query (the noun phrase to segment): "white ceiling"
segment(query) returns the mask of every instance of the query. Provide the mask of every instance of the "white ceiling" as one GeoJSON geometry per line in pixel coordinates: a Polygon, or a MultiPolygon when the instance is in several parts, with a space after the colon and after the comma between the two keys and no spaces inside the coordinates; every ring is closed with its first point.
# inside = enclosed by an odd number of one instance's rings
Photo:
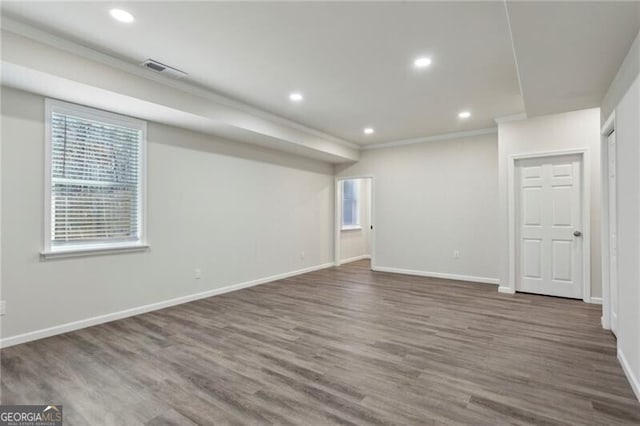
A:
{"type": "Polygon", "coordinates": [[[640,24],[640,2],[594,2],[590,3],[576,2],[512,2],[507,5],[511,24],[515,49],[527,114],[531,116],[575,110],[590,107],[599,106],[606,91],[638,32],[640,24]]]}
{"type": "Polygon", "coordinates": [[[2,2],[3,13],[69,39],[136,64],[150,57],[189,73],[188,81],[334,136],[360,144],[380,143],[492,127],[494,118],[526,112],[530,115],[597,106],[638,29],[639,3],[604,5],[597,3],[577,3],[567,6],[538,2],[509,4],[513,43],[503,2],[445,3],[424,2],[350,3],[308,3],[130,2],[115,4],[111,2],[2,2]],[[115,22],[107,12],[116,5],[134,13],[137,22],[129,25],[115,22]],[[433,66],[420,72],[412,68],[412,59],[424,55],[433,58],[433,66]],[[302,91],[306,100],[293,105],[287,97],[291,91],[302,91]],[[473,115],[469,120],[459,120],[456,113],[469,109],[473,115]],[[363,127],[375,127],[375,135],[363,135],[363,127]],[[518,69],[524,93],[524,102],[519,86],[518,69]]]}

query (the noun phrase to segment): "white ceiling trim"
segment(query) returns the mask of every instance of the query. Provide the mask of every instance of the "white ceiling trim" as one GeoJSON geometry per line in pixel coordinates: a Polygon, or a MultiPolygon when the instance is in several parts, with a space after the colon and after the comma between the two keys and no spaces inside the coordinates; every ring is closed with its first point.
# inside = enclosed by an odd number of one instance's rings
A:
{"type": "Polygon", "coordinates": [[[522,113],[520,114],[516,114],[500,117],[495,118],[494,120],[497,124],[501,124],[516,121],[525,120],[527,117],[526,113],[522,113]]]}
{"type": "MultiPolygon", "coordinates": [[[[302,137],[294,134],[302,132],[286,128],[292,133],[282,133],[275,129],[261,131],[254,126],[236,126],[227,122],[213,119],[196,108],[182,108],[185,103],[168,104],[140,96],[129,96],[121,92],[97,86],[93,84],[66,78],[44,71],[2,60],[0,64],[2,71],[2,87],[12,88],[38,94],[44,97],[57,99],[141,119],[212,135],[224,140],[249,144],[289,153],[330,163],[354,162],[358,160],[360,151],[336,144],[302,137]]],[[[172,91],[169,95],[175,94],[176,90],[150,81],[155,87],[172,91]]],[[[3,32],[3,46],[9,33],[3,32]]],[[[138,82],[143,81],[140,77],[131,76],[138,82]]],[[[195,96],[184,93],[187,100],[195,96]]],[[[93,69],[98,74],[103,75],[99,70],[93,69]]],[[[119,70],[114,70],[123,75],[127,75],[119,70]]],[[[225,110],[218,109],[223,115],[225,110]]],[[[86,64],[90,61],[82,58],[86,64]]]]}
{"type": "Polygon", "coordinates": [[[353,149],[358,149],[362,146],[355,143],[344,140],[260,109],[225,96],[213,91],[185,82],[171,79],[128,62],[100,52],[69,40],[59,37],[37,28],[6,16],[2,16],[1,25],[2,29],[79,56],[88,59],[95,61],[185,92],[194,95],[199,96],[241,111],[306,133],[353,149]]]}
{"type": "Polygon", "coordinates": [[[437,135],[408,139],[386,142],[373,144],[361,147],[362,150],[380,149],[396,147],[416,144],[462,138],[482,135],[493,134],[497,133],[497,127],[488,128],[468,131],[454,132],[437,135]]]}
{"type": "Polygon", "coordinates": [[[507,0],[503,0],[504,7],[507,24],[510,39],[513,55],[516,72],[519,88],[524,110],[524,114],[526,118],[526,105],[524,97],[523,87],[520,72],[520,70],[517,57],[515,44],[512,30],[511,21],[509,14],[507,0]]]}

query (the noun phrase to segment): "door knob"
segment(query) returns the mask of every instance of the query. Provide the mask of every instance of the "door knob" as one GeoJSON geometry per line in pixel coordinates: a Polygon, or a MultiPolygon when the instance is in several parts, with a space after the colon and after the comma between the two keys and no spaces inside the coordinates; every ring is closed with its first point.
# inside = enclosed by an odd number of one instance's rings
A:
{"type": "Polygon", "coordinates": [[[575,237],[579,237],[583,235],[582,234],[580,231],[577,230],[573,232],[573,234],[575,237]]]}

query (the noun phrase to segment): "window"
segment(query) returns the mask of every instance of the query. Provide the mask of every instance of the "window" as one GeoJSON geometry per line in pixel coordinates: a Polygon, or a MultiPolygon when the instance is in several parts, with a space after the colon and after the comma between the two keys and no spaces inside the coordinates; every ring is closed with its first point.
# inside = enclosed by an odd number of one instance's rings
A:
{"type": "Polygon", "coordinates": [[[45,198],[45,239],[44,256],[50,255],[121,249],[144,248],[144,175],[146,132],[146,122],[139,120],[72,104],[46,99],[46,143],[45,198]]]}
{"type": "Polygon", "coordinates": [[[359,204],[360,188],[360,183],[358,180],[352,179],[350,180],[342,180],[342,230],[355,229],[360,229],[360,208],[359,204]]]}

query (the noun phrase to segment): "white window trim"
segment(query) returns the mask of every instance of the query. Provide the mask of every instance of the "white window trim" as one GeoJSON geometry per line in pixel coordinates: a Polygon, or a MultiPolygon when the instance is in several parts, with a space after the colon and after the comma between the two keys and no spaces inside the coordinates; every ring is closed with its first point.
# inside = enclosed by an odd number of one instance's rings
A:
{"type": "Polygon", "coordinates": [[[350,231],[361,230],[362,228],[362,226],[358,224],[359,225],[343,225],[341,228],[342,231],[350,231]]]}
{"type": "Polygon", "coordinates": [[[45,98],[45,127],[44,202],[44,216],[43,249],[40,254],[45,258],[52,258],[106,254],[110,253],[148,250],[147,236],[147,122],[142,120],[88,107],[52,99],[45,98]],[[54,111],[65,114],[70,114],[82,118],[140,130],[142,134],[140,150],[140,167],[139,214],[138,220],[139,226],[139,237],[138,241],[89,244],[80,244],[76,246],[52,247],[51,234],[51,207],[52,183],[51,174],[52,152],[52,143],[51,118],[54,111]]]}

